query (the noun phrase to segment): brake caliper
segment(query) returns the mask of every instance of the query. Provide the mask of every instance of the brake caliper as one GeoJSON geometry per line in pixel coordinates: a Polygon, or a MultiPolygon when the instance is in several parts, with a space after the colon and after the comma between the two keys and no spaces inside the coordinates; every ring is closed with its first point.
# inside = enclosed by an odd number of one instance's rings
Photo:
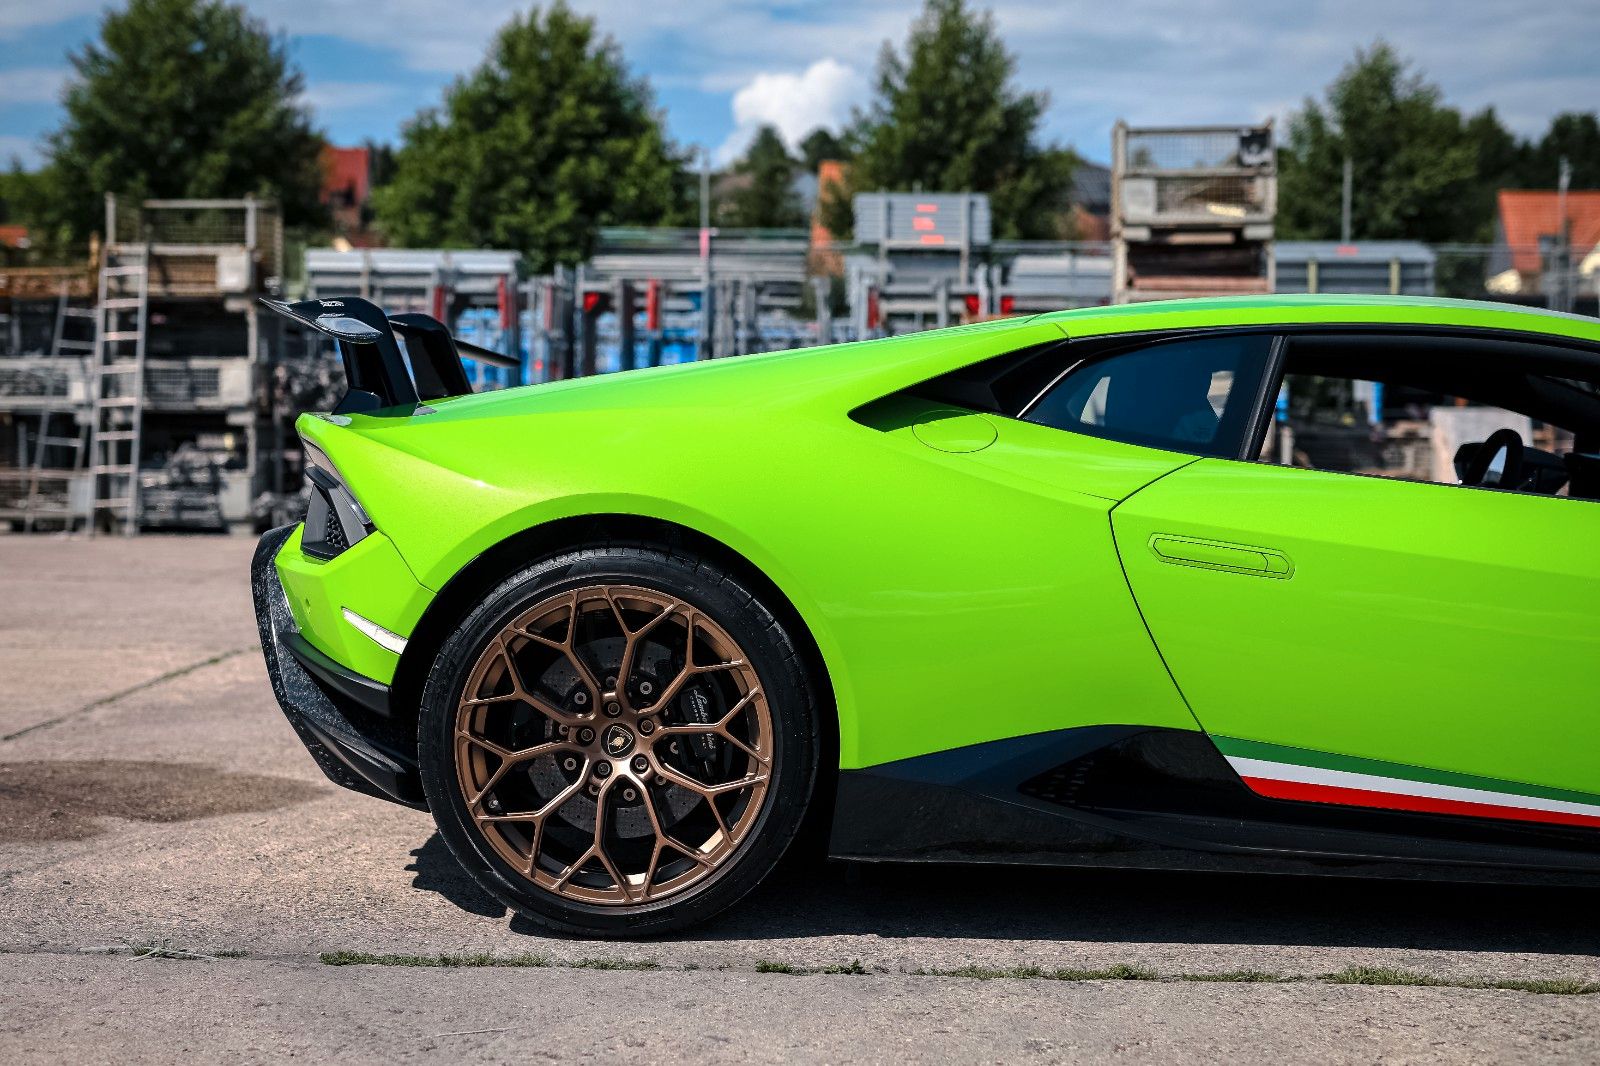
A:
{"type": "MultiPolygon", "coordinates": [[[[715,719],[711,695],[703,685],[695,685],[687,687],[679,703],[687,724],[710,725],[715,719]]],[[[714,733],[692,734],[688,740],[694,756],[707,763],[716,757],[718,745],[714,733]]]]}

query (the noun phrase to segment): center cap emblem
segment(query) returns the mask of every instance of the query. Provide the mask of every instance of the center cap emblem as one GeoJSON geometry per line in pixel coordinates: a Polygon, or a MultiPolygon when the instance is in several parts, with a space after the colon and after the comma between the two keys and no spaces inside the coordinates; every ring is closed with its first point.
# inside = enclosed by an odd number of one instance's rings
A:
{"type": "Polygon", "coordinates": [[[619,724],[613,724],[605,730],[602,736],[602,744],[607,754],[613,757],[620,757],[626,755],[632,748],[634,744],[634,735],[630,730],[619,724]]]}

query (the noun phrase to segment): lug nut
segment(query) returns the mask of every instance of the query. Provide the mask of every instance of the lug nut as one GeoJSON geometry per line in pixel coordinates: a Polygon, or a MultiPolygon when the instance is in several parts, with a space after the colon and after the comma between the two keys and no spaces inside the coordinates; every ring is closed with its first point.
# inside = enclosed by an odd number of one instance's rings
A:
{"type": "Polygon", "coordinates": [[[634,756],[632,763],[633,769],[637,772],[642,774],[648,770],[649,766],[648,760],[643,754],[634,756]]]}
{"type": "Polygon", "coordinates": [[[644,719],[638,723],[638,730],[641,735],[649,735],[655,731],[655,723],[649,719],[644,719]]]}
{"type": "Polygon", "coordinates": [[[617,717],[621,712],[621,707],[619,702],[615,701],[610,701],[605,704],[605,713],[611,717],[617,717]]]}
{"type": "Polygon", "coordinates": [[[578,736],[580,743],[585,744],[593,743],[595,734],[593,728],[584,727],[579,732],[578,736]]]}
{"type": "Polygon", "coordinates": [[[612,766],[610,762],[606,761],[600,761],[595,768],[595,774],[601,778],[606,778],[612,773],[612,766]]]}

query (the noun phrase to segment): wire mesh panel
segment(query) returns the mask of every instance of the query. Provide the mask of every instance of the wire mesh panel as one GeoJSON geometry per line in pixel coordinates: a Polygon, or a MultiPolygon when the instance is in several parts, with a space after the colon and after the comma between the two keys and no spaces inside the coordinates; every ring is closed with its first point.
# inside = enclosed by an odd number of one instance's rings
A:
{"type": "Polygon", "coordinates": [[[1188,129],[1128,129],[1124,157],[1121,161],[1123,172],[1145,172],[1244,169],[1259,169],[1273,163],[1271,130],[1267,127],[1229,128],[1216,127],[1188,129]]]}
{"type": "Polygon", "coordinates": [[[85,374],[81,361],[69,361],[50,358],[12,359],[0,364],[0,398],[28,398],[32,399],[65,398],[75,394],[82,397],[85,374]]]}
{"type": "Polygon", "coordinates": [[[1185,216],[1198,215],[1223,219],[1239,218],[1265,210],[1267,205],[1265,184],[1258,178],[1239,176],[1219,176],[1206,178],[1192,178],[1184,177],[1155,179],[1155,214],[1170,216],[1185,216]]]}
{"type": "Polygon", "coordinates": [[[113,244],[151,246],[165,250],[162,257],[170,260],[171,291],[176,294],[189,294],[241,287],[229,283],[230,264],[224,259],[226,249],[244,250],[265,277],[281,277],[282,221],[275,204],[251,199],[183,200],[140,200],[113,196],[108,204],[107,229],[113,244]],[[203,266],[207,258],[212,266],[203,266]]]}
{"type": "Polygon", "coordinates": [[[139,202],[119,199],[115,213],[115,239],[117,243],[145,243],[208,245],[244,245],[249,242],[247,212],[244,202],[179,201],[199,206],[168,206],[159,201],[139,202]]]}

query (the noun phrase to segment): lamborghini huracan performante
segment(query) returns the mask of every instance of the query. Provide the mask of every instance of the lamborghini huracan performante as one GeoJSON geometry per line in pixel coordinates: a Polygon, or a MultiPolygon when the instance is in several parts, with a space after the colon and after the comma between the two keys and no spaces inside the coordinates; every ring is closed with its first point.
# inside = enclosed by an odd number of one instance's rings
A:
{"type": "Polygon", "coordinates": [[[262,538],[252,579],[267,666],[282,709],[327,776],[344,787],[431,812],[455,857],[496,897],[553,929],[592,935],[654,934],[714,915],[768,877],[797,840],[844,859],[1000,862],[1569,881],[1600,872],[1600,322],[1525,308],[1427,299],[1309,296],[1231,298],[1083,309],[865,342],[655,368],[470,396],[460,347],[438,322],[349,298],[273,306],[337,340],[349,387],[337,409],[299,418],[310,489],[305,521],[262,538]]]}

